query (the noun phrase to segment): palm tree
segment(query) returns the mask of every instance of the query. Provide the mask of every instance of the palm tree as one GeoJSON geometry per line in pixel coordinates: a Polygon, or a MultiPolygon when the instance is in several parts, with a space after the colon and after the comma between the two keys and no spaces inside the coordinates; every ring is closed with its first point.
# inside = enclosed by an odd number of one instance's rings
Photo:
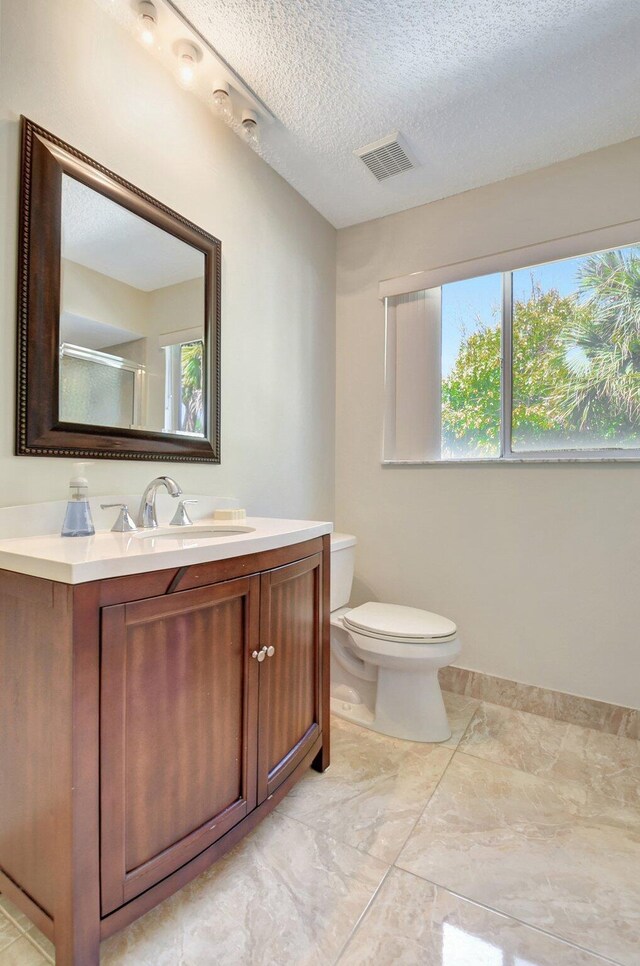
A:
{"type": "Polygon", "coordinates": [[[183,344],[181,348],[181,363],[182,401],[185,408],[185,416],[183,429],[190,432],[203,432],[203,401],[202,368],[203,346],[202,340],[197,342],[183,344]]]}
{"type": "Polygon", "coordinates": [[[632,249],[627,251],[611,251],[589,257],[579,271],[579,291],[583,297],[577,305],[574,317],[567,326],[562,337],[571,378],[561,386],[554,407],[562,419],[579,425],[581,430],[590,430],[608,439],[637,429],[640,419],[640,250],[632,249]]]}

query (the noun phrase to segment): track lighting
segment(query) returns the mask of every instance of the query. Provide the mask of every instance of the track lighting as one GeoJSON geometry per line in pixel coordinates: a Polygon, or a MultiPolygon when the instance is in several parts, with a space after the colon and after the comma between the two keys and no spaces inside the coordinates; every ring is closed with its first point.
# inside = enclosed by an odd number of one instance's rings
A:
{"type": "Polygon", "coordinates": [[[180,0],[116,0],[128,8],[127,19],[128,28],[147,49],[151,55],[172,73],[181,87],[190,91],[258,153],[263,154],[261,144],[263,131],[273,119],[272,113],[243,80],[179,11],[177,4],[180,0]]]}
{"type": "Polygon", "coordinates": [[[258,119],[257,114],[253,110],[245,109],[242,113],[242,130],[246,141],[253,147],[257,147],[259,142],[258,129],[258,119]]]}
{"type": "Polygon", "coordinates": [[[214,84],[212,95],[212,99],[215,111],[222,119],[229,123],[233,120],[233,106],[231,98],[229,85],[225,82],[218,82],[214,84]]]}
{"type": "Polygon", "coordinates": [[[181,86],[188,89],[193,85],[195,79],[197,64],[201,57],[201,53],[195,45],[186,41],[181,41],[177,48],[178,64],[178,79],[181,86]]]}
{"type": "Polygon", "coordinates": [[[157,25],[157,14],[155,6],[150,0],[139,0],[137,5],[138,13],[138,33],[141,40],[146,46],[152,46],[155,40],[157,25]]]}

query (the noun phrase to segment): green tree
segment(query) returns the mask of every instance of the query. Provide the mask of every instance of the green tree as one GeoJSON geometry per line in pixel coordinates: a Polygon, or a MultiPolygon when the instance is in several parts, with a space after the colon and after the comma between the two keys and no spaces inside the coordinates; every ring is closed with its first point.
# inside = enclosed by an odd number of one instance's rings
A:
{"type": "Polygon", "coordinates": [[[582,431],[590,432],[599,437],[614,438],[636,433],[640,417],[640,258],[636,249],[628,252],[612,251],[592,256],[584,262],[579,273],[579,284],[583,309],[568,321],[562,336],[564,350],[570,366],[571,379],[556,388],[554,405],[560,419],[577,423],[582,431]]]}
{"type": "Polygon", "coordinates": [[[475,454],[490,456],[499,453],[501,381],[500,368],[500,328],[497,324],[492,326],[484,324],[471,334],[464,335],[459,353],[452,371],[442,384],[442,440],[444,453],[450,456],[475,454]]]}
{"type": "Polygon", "coordinates": [[[201,341],[183,344],[181,348],[181,366],[182,400],[185,409],[184,430],[192,432],[203,432],[203,404],[202,371],[203,345],[201,341]]]}
{"type": "MultiPolygon", "coordinates": [[[[550,432],[567,429],[568,420],[559,421],[555,401],[560,386],[564,386],[572,375],[567,359],[562,334],[579,309],[575,297],[560,295],[555,289],[543,293],[532,277],[532,293],[528,300],[517,300],[514,304],[513,349],[513,433],[537,440],[550,432]]],[[[500,324],[483,325],[464,338],[453,370],[443,382],[442,395],[442,430],[444,451],[449,455],[495,456],[499,451],[501,396],[501,361],[500,324]]]]}

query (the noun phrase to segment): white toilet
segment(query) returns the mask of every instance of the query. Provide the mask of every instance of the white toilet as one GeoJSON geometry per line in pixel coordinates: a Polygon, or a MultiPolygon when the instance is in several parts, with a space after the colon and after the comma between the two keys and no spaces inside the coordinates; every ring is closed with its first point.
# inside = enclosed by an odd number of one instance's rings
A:
{"type": "Polygon", "coordinates": [[[424,742],[446,741],[451,735],[438,678],[438,669],[452,663],[461,652],[456,625],[448,619],[424,610],[391,604],[370,602],[355,608],[345,607],[350,597],[354,571],[356,537],[335,532],[331,537],[331,709],[334,714],[370,729],[399,738],[424,742]]]}

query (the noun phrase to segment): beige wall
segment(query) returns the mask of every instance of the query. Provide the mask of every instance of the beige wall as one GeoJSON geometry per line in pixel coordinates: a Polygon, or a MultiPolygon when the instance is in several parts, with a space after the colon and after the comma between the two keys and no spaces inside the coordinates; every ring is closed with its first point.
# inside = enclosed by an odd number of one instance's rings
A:
{"type": "Polygon", "coordinates": [[[204,303],[204,278],[197,278],[183,282],[157,289],[148,293],[150,305],[150,316],[152,320],[152,331],[159,335],[185,329],[200,328],[203,333],[204,303]]]}
{"type": "Polygon", "coordinates": [[[150,322],[150,305],[149,294],[141,290],[67,259],[61,259],[61,301],[63,310],[90,320],[130,331],[139,335],[147,332],[150,322]]]}
{"type": "Polygon", "coordinates": [[[0,429],[0,503],[6,505],[65,497],[71,460],[14,458],[15,297],[19,138],[18,114],[25,114],[218,237],[223,245],[222,308],[222,462],[220,466],[109,461],[96,462],[88,471],[93,494],[139,491],[156,474],[168,471],[189,491],[238,497],[250,512],[280,516],[331,518],[333,494],[334,401],[335,231],[326,221],[195,98],[180,89],[172,77],[90,0],[2,0],[0,30],[0,429]]]}
{"type": "Polygon", "coordinates": [[[457,620],[463,640],[462,666],[529,683],[636,707],[640,705],[640,465],[523,465],[384,468],[380,466],[383,401],[383,308],[376,295],[379,280],[640,218],[640,138],[513,179],[338,232],[336,526],[358,536],[356,599],[374,598],[428,608],[457,620]]]}

